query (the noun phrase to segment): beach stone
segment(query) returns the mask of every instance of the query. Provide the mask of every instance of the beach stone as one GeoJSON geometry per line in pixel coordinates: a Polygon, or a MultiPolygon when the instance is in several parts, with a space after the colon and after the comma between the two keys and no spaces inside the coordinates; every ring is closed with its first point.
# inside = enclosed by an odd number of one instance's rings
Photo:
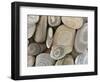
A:
{"type": "Polygon", "coordinates": [[[34,39],[35,39],[36,42],[40,42],[41,43],[45,41],[46,39],[47,27],[47,16],[41,16],[40,19],[39,23],[37,24],[37,28],[34,39]]]}
{"type": "Polygon", "coordinates": [[[52,44],[53,40],[53,29],[50,27],[49,26],[47,35],[46,44],[47,48],[50,48],[52,44]]]}
{"type": "Polygon", "coordinates": [[[63,16],[62,19],[63,24],[67,26],[68,27],[75,29],[77,29],[81,28],[81,27],[83,24],[83,18],[81,17],[75,17],[67,16],[63,16]]]}
{"type": "Polygon", "coordinates": [[[73,29],[69,28],[64,25],[62,25],[58,27],[54,35],[53,43],[52,48],[50,54],[51,58],[56,59],[54,60],[58,60],[62,58],[67,54],[71,52],[73,48],[74,41],[75,29],[73,29]]]}
{"type": "Polygon", "coordinates": [[[34,24],[38,22],[39,20],[39,16],[35,15],[28,15],[28,16],[27,20],[28,24],[34,24]]]}
{"type": "Polygon", "coordinates": [[[37,55],[42,52],[46,49],[46,45],[44,44],[32,43],[28,46],[28,55],[37,55]]]}
{"type": "Polygon", "coordinates": [[[60,25],[61,21],[61,17],[59,16],[48,16],[48,23],[51,27],[55,27],[59,25],[60,25]]]}
{"type": "Polygon", "coordinates": [[[27,29],[27,37],[28,39],[32,37],[34,35],[36,28],[36,24],[28,24],[27,29]]]}
{"type": "Polygon", "coordinates": [[[76,34],[74,48],[75,46],[75,50],[79,53],[84,53],[85,51],[88,47],[88,25],[89,24],[85,23],[82,28],[79,29],[76,34]]]}
{"type": "Polygon", "coordinates": [[[51,58],[49,53],[42,53],[40,54],[36,57],[36,64],[34,65],[39,66],[51,66],[56,62],[51,58]]]}
{"type": "Polygon", "coordinates": [[[28,56],[27,61],[27,66],[30,67],[34,65],[35,61],[35,57],[33,56],[28,56]]]}
{"type": "Polygon", "coordinates": [[[75,60],[75,64],[88,64],[88,54],[86,53],[82,54],[81,54],[77,56],[75,60]]]}
{"type": "Polygon", "coordinates": [[[58,60],[57,61],[55,65],[73,65],[74,64],[74,60],[72,56],[70,55],[65,55],[67,56],[62,59],[58,60]]]}

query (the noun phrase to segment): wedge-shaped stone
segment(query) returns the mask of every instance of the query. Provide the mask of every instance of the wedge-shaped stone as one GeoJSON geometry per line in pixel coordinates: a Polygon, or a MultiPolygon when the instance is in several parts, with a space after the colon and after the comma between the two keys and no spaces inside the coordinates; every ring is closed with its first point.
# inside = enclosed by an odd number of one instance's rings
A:
{"type": "Polygon", "coordinates": [[[46,53],[43,53],[39,54],[36,58],[36,64],[34,65],[39,66],[50,66],[54,64],[55,62],[50,56],[50,54],[46,53]]]}
{"type": "Polygon", "coordinates": [[[35,38],[34,38],[36,42],[44,42],[46,38],[46,35],[47,31],[46,33],[47,29],[47,16],[41,16],[40,20],[37,26],[37,29],[35,34],[35,38]]]}
{"type": "Polygon", "coordinates": [[[28,56],[27,61],[27,66],[30,67],[34,65],[35,61],[35,57],[33,56],[28,56]]]}
{"type": "Polygon", "coordinates": [[[48,24],[53,27],[55,27],[59,25],[60,25],[61,21],[61,20],[60,16],[48,16],[48,24]]]}
{"type": "Polygon", "coordinates": [[[86,53],[82,54],[81,54],[77,56],[75,60],[75,64],[88,64],[88,54],[86,53]]]}
{"type": "Polygon", "coordinates": [[[53,40],[53,30],[51,26],[50,28],[49,26],[47,35],[46,44],[47,48],[50,48],[52,44],[53,40]]]}
{"type": "Polygon", "coordinates": [[[76,34],[75,42],[74,46],[76,51],[79,53],[84,53],[84,52],[88,47],[88,27],[87,23],[85,23],[82,28],[79,29],[76,34]]]}
{"type": "Polygon", "coordinates": [[[73,65],[74,64],[74,60],[72,56],[70,55],[68,55],[62,59],[58,60],[57,61],[55,65],[73,65]]]}
{"type": "Polygon", "coordinates": [[[67,26],[74,29],[79,29],[83,24],[83,18],[81,17],[72,17],[68,16],[70,17],[67,16],[66,17],[62,17],[62,22],[67,26]]]}
{"type": "Polygon", "coordinates": [[[28,46],[28,55],[37,55],[42,52],[46,49],[46,45],[44,44],[32,43],[28,46]]]}
{"type": "Polygon", "coordinates": [[[63,58],[65,55],[71,52],[73,48],[74,38],[75,33],[75,29],[73,29],[69,28],[64,25],[62,25],[58,27],[54,35],[53,44],[50,54],[51,57],[56,60],[63,58]]]}

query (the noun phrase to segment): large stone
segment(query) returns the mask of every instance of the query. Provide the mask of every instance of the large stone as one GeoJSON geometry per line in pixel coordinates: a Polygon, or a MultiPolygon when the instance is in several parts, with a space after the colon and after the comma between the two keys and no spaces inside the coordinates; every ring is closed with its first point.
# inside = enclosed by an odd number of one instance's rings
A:
{"type": "Polygon", "coordinates": [[[33,15],[28,15],[27,18],[28,16],[27,21],[29,24],[34,24],[38,22],[39,20],[39,16],[33,15]]]}
{"type": "Polygon", "coordinates": [[[73,29],[69,28],[64,25],[62,25],[58,27],[54,35],[53,44],[50,55],[53,59],[57,60],[62,58],[67,54],[71,52],[73,48],[74,38],[75,33],[75,29],[73,29]]]}
{"type": "Polygon", "coordinates": [[[57,61],[55,65],[73,65],[74,64],[74,60],[72,56],[70,55],[68,55],[62,59],[58,60],[57,61]]]}
{"type": "Polygon", "coordinates": [[[47,29],[47,16],[41,16],[40,20],[37,26],[37,28],[34,39],[35,39],[36,42],[40,42],[40,43],[45,41],[46,37],[47,29]]]}
{"type": "Polygon", "coordinates": [[[88,64],[88,54],[86,53],[82,54],[81,54],[77,56],[75,60],[75,64],[88,64]]]}
{"type": "Polygon", "coordinates": [[[46,45],[44,44],[32,43],[28,46],[28,55],[37,55],[42,52],[46,49],[46,45]]]}
{"type": "Polygon", "coordinates": [[[36,28],[36,24],[28,24],[27,29],[27,37],[28,39],[32,37],[34,35],[36,28]]]}
{"type": "Polygon", "coordinates": [[[39,54],[36,58],[36,64],[34,65],[39,66],[50,66],[54,64],[56,62],[51,58],[49,53],[43,53],[39,54]]]}
{"type": "Polygon", "coordinates": [[[75,50],[79,53],[84,53],[85,51],[88,47],[88,27],[87,23],[85,23],[82,28],[79,29],[76,34],[74,48],[75,46],[75,50]]]}
{"type": "Polygon", "coordinates": [[[62,22],[68,27],[75,29],[79,29],[83,24],[83,18],[81,17],[75,17],[65,16],[67,17],[63,16],[62,18],[62,22]]]}

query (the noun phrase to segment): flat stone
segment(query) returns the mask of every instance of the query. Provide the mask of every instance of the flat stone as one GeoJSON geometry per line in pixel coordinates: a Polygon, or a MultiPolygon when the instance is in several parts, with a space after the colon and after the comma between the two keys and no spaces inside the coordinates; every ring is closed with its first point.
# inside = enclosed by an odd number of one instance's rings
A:
{"type": "Polygon", "coordinates": [[[74,40],[75,30],[67,27],[64,25],[62,25],[58,27],[54,35],[53,43],[50,55],[53,59],[57,60],[62,58],[67,54],[71,52],[73,48],[74,40]]]}
{"type": "Polygon", "coordinates": [[[39,20],[39,16],[35,15],[28,15],[27,18],[27,22],[30,24],[36,24],[39,20]]]}
{"type": "Polygon", "coordinates": [[[72,56],[70,55],[65,55],[67,56],[62,59],[58,60],[57,61],[55,65],[73,65],[74,64],[74,60],[72,56]]]}
{"type": "Polygon", "coordinates": [[[28,39],[32,37],[34,35],[36,28],[36,24],[28,24],[27,29],[27,37],[28,39]]]}
{"type": "Polygon", "coordinates": [[[47,16],[41,16],[40,19],[39,23],[37,24],[37,28],[34,39],[36,42],[40,42],[40,43],[45,41],[46,39],[47,27],[47,16]]]}
{"type": "Polygon", "coordinates": [[[49,26],[47,35],[46,44],[47,48],[50,48],[52,44],[53,40],[53,29],[50,27],[49,26]]]}
{"type": "Polygon", "coordinates": [[[39,66],[50,66],[54,64],[56,62],[51,58],[49,53],[43,53],[39,54],[36,58],[36,64],[34,65],[39,66]]]}
{"type": "Polygon", "coordinates": [[[48,23],[51,27],[55,27],[59,25],[60,25],[61,21],[61,20],[60,16],[48,16],[48,23]]]}
{"type": "Polygon", "coordinates": [[[33,56],[28,56],[27,61],[27,65],[28,67],[32,67],[34,65],[35,61],[35,57],[33,56]]]}
{"type": "Polygon", "coordinates": [[[84,53],[84,52],[88,47],[88,27],[87,23],[85,23],[82,28],[79,29],[76,34],[74,48],[75,46],[75,50],[79,53],[84,53]]]}
{"type": "Polygon", "coordinates": [[[81,28],[81,27],[83,24],[83,18],[81,17],[75,17],[67,16],[63,16],[62,18],[62,22],[68,27],[75,29],[77,29],[81,28]]]}
{"type": "Polygon", "coordinates": [[[82,54],[81,54],[77,56],[75,60],[75,64],[88,64],[88,54],[86,53],[82,54]]]}
{"type": "Polygon", "coordinates": [[[42,52],[46,49],[46,45],[44,44],[32,43],[28,46],[28,55],[37,55],[42,52]]]}

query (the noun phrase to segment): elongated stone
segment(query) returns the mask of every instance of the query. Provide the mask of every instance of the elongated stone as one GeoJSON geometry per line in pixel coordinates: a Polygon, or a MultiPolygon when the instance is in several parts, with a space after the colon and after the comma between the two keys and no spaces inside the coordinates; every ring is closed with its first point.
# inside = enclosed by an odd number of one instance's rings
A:
{"type": "Polygon", "coordinates": [[[87,23],[85,23],[82,28],[79,29],[76,34],[75,42],[74,46],[76,51],[79,53],[84,53],[84,52],[88,47],[88,27],[87,23]]]}
{"type": "Polygon", "coordinates": [[[74,40],[75,30],[67,27],[64,25],[62,25],[58,27],[54,35],[53,44],[50,54],[50,55],[53,59],[58,60],[64,57],[64,56],[72,51],[73,47],[74,40]]]}
{"type": "Polygon", "coordinates": [[[48,24],[53,27],[55,27],[59,25],[60,25],[61,21],[61,20],[60,16],[48,16],[48,24]]]}
{"type": "Polygon", "coordinates": [[[28,20],[27,22],[30,24],[34,24],[38,22],[39,20],[39,16],[33,15],[28,15],[27,21],[28,20]]]}
{"type": "Polygon", "coordinates": [[[36,42],[44,42],[46,38],[46,35],[47,31],[46,33],[47,29],[47,16],[41,16],[40,20],[37,26],[37,29],[35,34],[35,38],[34,38],[36,42]]]}
{"type": "Polygon", "coordinates": [[[57,61],[55,65],[73,65],[74,63],[73,57],[70,55],[68,55],[62,59],[58,60],[57,61]]]}
{"type": "Polygon", "coordinates": [[[46,45],[44,44],[32,43],[28,46],[28,55],[37,55],[42,52],[46,49],[46,45]]]}
{"type": "Polygon", "coordinates": [[[82,54],[81,54],[77,56],[75,60],[75,64],[88,64],[88,54],[86,53],[82,54]]]}
{"type": "Polygon", "coordinates": [[[28,24],[27,31],[27,37],[28,39],[32,37],[33,36],[36,29],[36,24],[28,24]]]}
{"type": "Polygon", "coordinates": [[[39,66],[50,66],[54,64],[55,62],[50,56],[50,54],[46,53],[43,53],[39,54],[36,58],[36,64],[34,65],[39,66]]]}
{"type": "Polygon", "coordinates": [[[47,48],[50,48],[52,44],[53,40],[53,29],[50,27],[49,26],[47,35],[46,44],[47,48]]]}
{"type": "Polygon", "coordinates": [[[33,56],[28,56],[27,61],[27,66],[30,67],[34,65],[35,61],[35,57],[33,56]]]}
{"type": "Polygon", "coordinates": [[[69,16],[64,17],[66,16],[62,17],[62,22],[68,27],[75,29],[79,29],[83,24],[83,18],[81,17],[69,17],[71,16],[67,17],[69,16]]]}

